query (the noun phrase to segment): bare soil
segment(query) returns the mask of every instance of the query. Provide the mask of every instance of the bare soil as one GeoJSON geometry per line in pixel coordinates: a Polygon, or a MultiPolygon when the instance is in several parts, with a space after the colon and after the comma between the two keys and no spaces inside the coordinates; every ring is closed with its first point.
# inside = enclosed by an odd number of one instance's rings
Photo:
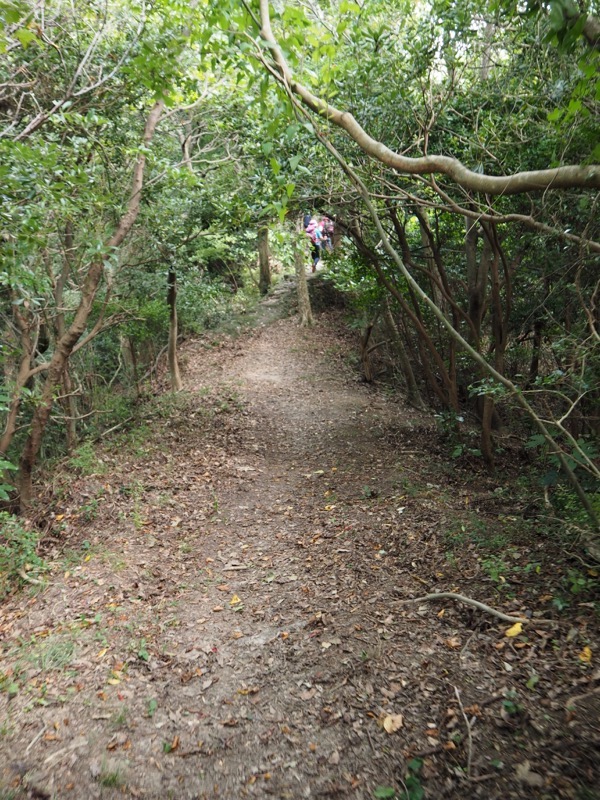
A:
{"type": "Polygon", "coordinates": [[[353,798],[600,798],[598,628],[593,603],[572,602],[561,612],[552,603],[563,566],[554,566],[555,545],[529,535],[486,555],[485,540],[510,525],[515,500],[503,490],[503,479],[445,463],[433,417],[408,408],[396,397],[360,383],[351,362],[355,343],[336,312],[327,312],[312,331],[300,329],[294,318],[280,319],[236,338],[216,334],[186,345],[184,353],[185,392],[156,399],[144,426],[104,441],[87,473],[55,476],[55,500],[44,548],[51,565],[46,584],[7,598],[1,608],[0,798],[353,798]],[[457,591],[508,613],[532,618],[518,635],[506,636],[510,623],[452,600],[403,602],[434,591],[457,591]]]}

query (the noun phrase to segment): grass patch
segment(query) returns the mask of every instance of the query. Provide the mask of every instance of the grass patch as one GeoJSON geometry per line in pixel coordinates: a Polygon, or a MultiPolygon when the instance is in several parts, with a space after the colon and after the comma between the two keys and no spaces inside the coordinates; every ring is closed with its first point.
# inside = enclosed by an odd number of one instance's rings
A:
{"type": "Polygon", "coordinates": [[[82,476],[99,475],[107,473],[107,467],[104,463],[98,456],[94,444],[90,441],[85,441],[74,451],[74,455],[69,459],[68,464],[69,469],[79,472],[82,476]]]}
{"type": "Polygon", "coordinates": [[[33,666],[43,672],[55,670],[62,670],[69,666],[73,659],[75,652],[75,643],[70,639],[56,636],[52,636],[45,639],[33,639],[30,644],[31,648],[24,656],[24,660],[28,662],[33,666]]]}
{"type": "Polygon", "coordinates": [[[99,784],[106,788],[117,788],[123,786],[124,782],[123,770],[119,767],[108,767],[103,764],[98,779],[99,784]]]}

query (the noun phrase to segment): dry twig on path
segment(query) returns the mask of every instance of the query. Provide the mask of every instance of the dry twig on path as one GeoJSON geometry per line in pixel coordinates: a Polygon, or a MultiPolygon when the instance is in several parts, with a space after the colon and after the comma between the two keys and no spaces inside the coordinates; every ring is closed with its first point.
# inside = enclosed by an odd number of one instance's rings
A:
{"type": "Polygon", "coordinates": [[[472,724],[465,711],[458,688],[454,685],[454,690],[457,701],[467,729],[468,745],[467,754],[466,775],[467,779],[471,780],[471,768],[473,751],[472,728],[472,724]]]}
{"type": "Polygon", "coordinates": [[[439,599],[451,599],[459,601],[492,615],[503,621],[511,623],[533,623],[540,625],[556,624],[554,620],[520,617],[508,615],[481,602],[457,593],[451,592],[442,592],[438,593],[433,593],[423,596],[415,598],[410,598],[400,601],[402,603],[410,603],[431,601],[439,599]]]}

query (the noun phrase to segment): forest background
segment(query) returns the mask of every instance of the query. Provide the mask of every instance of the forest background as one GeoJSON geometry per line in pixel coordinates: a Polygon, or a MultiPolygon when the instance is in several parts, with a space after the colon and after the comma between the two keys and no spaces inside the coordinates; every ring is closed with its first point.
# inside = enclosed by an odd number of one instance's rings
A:
{"type": "MultiPolygon", "coordinates": [[[[598,9],[568,0],[468,2],[237,2],[0,1],[0,252],[2,393],[3,560],[16,579],[35,575],[35,540],[11,514],[32,504],[35,469],[91,457],[93,440],[137,418],[148,396],[148,379],[166,356],[173,391],[181,389],[176,341],[244,315],[281,274],[295,271],[302,292],[308,258],[300,221],[305,212],[325,213],[336,221],[339,244],[329,259],[327,277],[346,295],[353,325],[362,332],[358,358],[365,380],[384,377],[416,407],[434,412],[450,458],[492,471],[509,462],[520,467],[510,491],[528,498],[521,512],[536,519],[542,532],[558,527],[569,545],[598,554],[599,288],[598,9]]],[[[301,296],[301,321],[312,324],[305,291],[301,296]]]]}

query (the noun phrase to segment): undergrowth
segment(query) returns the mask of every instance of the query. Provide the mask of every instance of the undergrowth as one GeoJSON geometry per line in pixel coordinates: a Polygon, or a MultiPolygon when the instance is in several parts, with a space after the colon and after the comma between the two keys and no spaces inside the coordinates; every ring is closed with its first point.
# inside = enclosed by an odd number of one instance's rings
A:
{"type": "Polygon", "coordinates": [[[45,562],[37,553],[39,538],[37,531],[26,527],[20,520],[6,512],[0,512],[0,598],[27,583],[38,583],[40,574],[45,570],[45,562]]]}

